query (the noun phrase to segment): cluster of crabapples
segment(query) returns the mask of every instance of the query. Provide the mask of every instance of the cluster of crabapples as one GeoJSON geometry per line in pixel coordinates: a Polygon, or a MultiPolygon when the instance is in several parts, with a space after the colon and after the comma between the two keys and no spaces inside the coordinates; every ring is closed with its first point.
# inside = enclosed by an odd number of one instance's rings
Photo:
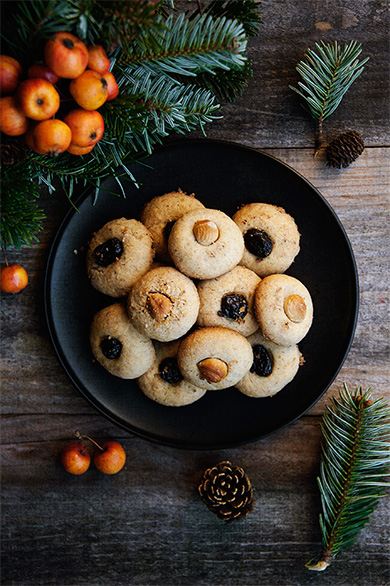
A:
{"type": "Polygon", "coordinates": [[[67,32],[57,32],[48,39],[44,47],[44,62],[32,64],[24,75],[20,62],[7,55],[0,55],[0,88],[2,96],[0,102],[0,129],[4,134],[12,136],[24,136],[27,144],[32,150],[42,155],[56,156],[65,151],[75,155],[80,155],[89,153],[102,137],[104,132],[104,120],[98,109],[107,101],[112,100],[120,93],[114,76],[109,70],[110,62],[104,49],[101,45],[86,46],[77,36],[67,32]]]}
{"type": "Polygon", "coordinates": [[[62,450],[60,456],[61,463],[64,469],[71,474],[76,475],[80,475],[84,473],[89,469],[91,461],[90,451],[87,448],[85,440],[88,440],[94,444],[97,449],[93,457],[93,461],[97,469],[105,474],[112,475],[117,473],[124,467],[126,460],[126,454],[121,444],[112,440],[104,442],[101,446],[93,439],[76,431],[75,435],[81,442],[74,442],[66,445],[62,450]]]}

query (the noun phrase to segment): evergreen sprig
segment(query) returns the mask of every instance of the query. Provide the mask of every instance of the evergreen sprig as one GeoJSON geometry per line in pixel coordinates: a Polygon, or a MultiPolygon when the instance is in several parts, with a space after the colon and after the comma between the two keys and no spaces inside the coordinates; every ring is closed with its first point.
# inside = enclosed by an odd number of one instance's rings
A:
{"type": "MultiPolygon", "coordinates": [[[[198,72],[208,71],[212,72],[216,69],[229,69],[233,67],[242,67],[246,59],[245,55],[247,40],[242,24],[234,20],[229,20],[224,17],[216,18],[204,15],[189,19],[182,12],[176,19],[172,14],[164,21],[164,36],[153,29],[137,36],[134,43],[126,47],[122,47],[124,55],[117,60],[117,65],[127,65],[133,63],[150,62],[157,65],[166,73],[172,75],[176,74],[180,75],[195,76],[198,72]]],[[[159,17],[156,22],[161,24],[163,18],[159,17]]]]}
{"type": "Polygon", "coordinates": [[[25,177],[14,177],[10,175],[8,189],[2,191],[0,226],[2,238],[2,246],[5,248],[12,246],[20,248],[23,243],[37,241],[36,231],[41,229],[42,223],[45,219],[45,215],[42,209],[38,205],[38,201],[40,193],[39,187],[29,179],[25,177]]]}
{"type": "Polygon", "coordinates": [[[320,470],[318,481],[322,505],[322,513],[319,517],[323,543],[323,550],[318,562],[310,561],[306,566],[309,570],[324,571],[340,550],[351,545],[359,532],[369,520],[370,515],[390,484],[385,478],[389,476],[390,456],[389,450],[390,430],[390,410],[388,404],[382,399],[373,400],[370,387],[365,393],[360,387],[351,393],[345,384],[343,390],[339,394],[339,398],[333,397],[327,413],[324,414],[322,424],[323,441],[320,470]]]}
{"type": "Polygon", "coordinates": [[[352,41],[342,47],[335,41],[332,45],[322,42],[315,44],[316,50],[308,49],[303,60],[298,63],[296,70],[301,76],[303,81],[298,82],[299,88],[289,87],[303,98],[305,107],[318,124],[317,149],[323,144],[323,121],[333,113],[339,105],[345,94],[352,84],[363,71],[365,63],[369,60],[368,56],[361,62],[358,58],[362,51],[361,44],[356,41],[352,41]]]}
{"type": "Polygon", "coordinates": [[[203,7],[202,13],[214,16],[215,17],[225,17],[229,19],[233,19],[241,22],[248,37],[255,36],[259,33],[259,28],[262,21],[259,10],[261,3],[259,0],[241,0],[239,3],[231,2],[231,0],[213,0],[203,7]]]}
{"type": "MultiPolygon", "coordinates": [[[[3,194],[10,190],[23,198],[25,178],[39,186],[46,186],[50,193],[60,186],[71,200],[76,185],[92,185],[98,194],[103,179],[110,175],[118,179],[123,176],[136,183],[136,179],[129,170],[129,163],[142,160],[171,133],[184,134],[199,127],[205,133],[205,125],[221,116],[217,96],[230,101],[240,94],[252,72],[246,54],[248,36],[257,34],[259,22],[256,13],[258,3],[254,0],[227,0],[220,3],[194,3],[195,7],[190,13],[176,13],[173,0],[119,0],[112,2],[105,0],[19,0],[15,2],[4,2],[3,52],[17,58],[26,70],[32,63],[42,59],[44,43],[55,31],[66,30],[77,35],[87,44],[103,44],[111,61],[111,69],[120,90],[119,96],[99,109],[105,121],[104,136],[89,154],[78,156],[63,153],[54,158],[39,155],[26,148],[27,157],[10,165],[1,174],[1,188],[3,194]]],[[[18,222],[7,232],[8,214],[2,224],[2,242],[19,247],[22,243],[30,244],[35,218],[37,232],[41,227],[37,215],[31,214],[28,230],[23,224],[25,216],[19,214],[20,230],[17,236],[18,222]]],[[[66,84],[61,83],[61,95],[70,100],[66,84]]]]}

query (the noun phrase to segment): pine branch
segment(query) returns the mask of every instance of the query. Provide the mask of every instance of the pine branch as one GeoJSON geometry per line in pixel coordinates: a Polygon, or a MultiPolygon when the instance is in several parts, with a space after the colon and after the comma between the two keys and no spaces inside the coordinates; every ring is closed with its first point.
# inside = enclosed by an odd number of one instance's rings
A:
{"type": "Polygon", "coordinates": [[[244,28],[245,34],[249,37],[257,36],[259,32],[262,21],[259,11],[261,3],[259,0],[212,0],[194,13],[195,15],[201,13],[214,16],[212,17],[224,17],[231,20],[236,20],[242,24],[244,28]]]}
{"type": "Polygon", "coordinates": [[[217,96],[219,100],[229,102],[234,102],[242,93],[245,88],[248,84],[248,79],[253,76],[253,69],[249,59],[241,69],[233,69],[228,71],[222,70],[217,70],[212,73],[214,74],[206,73],[200,74],[195,78],[194,83],[200,87],[204,87],[212,92],[217,96]]]}
{"type": "Polygon", "coordinates": [[[20,249],[23,244],[30,246],[34,242],[38,241],[37,234],[42,228],[42,223],[45,218],[45,215],[42,209],[38,207],[37,203],[40,193],[38,186],[25,176],[20,176],[16,170],[16,166],[13,166],[2,173],[1,182],[1,205],[0,228],[0,237],[2,248],[14,247],[20,249]]]}
{"type": "Polygon", "coordinates": [[[133,43],[136,38],[146,30],[154,29],[156,33],[162,34],[164,30],[164,25],[155,18],[160,13],[165,14],[164,5],[172,7],[172,1],[158,0],[153,1],[147,0],[130,1],[126,0],[102,0],[89,0],[79,3],[85,25],[84,30],[80,30],[80,25],[76,33],[81,38],[93,44],[100,43],[107,47],[125,46],[133,43]]]}
{"type": "MultiPolygon", "coordinates": [[[[198,127],[204,132],[205,125],[220,116],[216,94],[227,99],[232,99],[241,92],[252,70],[246,56],[247,36],[254,34],[258,21],[255,12],[256,0],[227,0],[220,3],[210,2],[205,14],[168,14],[167,8],[174,9],[173,0],[36,0],[1,3],[4,23],[3,47],[6,53],[14,57],[22,64],[24,71],[34,62],[41,61],[45,42],[56,31],[65,30],[77,35],[88,44],[102,44],[109,54],[111,68],[120,89],[119,96],[100,107],[106,125],[103,137],[90,153],[77,157],[65,152],[54,158],[37,154],[24,144],[22,160],[13,158],[8,174],[12,168],[13,182],[2,181],[3,192],[18,193],[25,207],[25,214],[17,210],[19,200],[15,198],[15,217],[19,218],[19,237],[12,226],[12,197],[8,198],[9,210],[3,221],[3,238],[12,245],[30,241],[41,220],[41,210],[36,209],[35,196],[43,185],[51,194],[60,186],[71,201],[76,184],[93,185],[96,197],[106,176],[117,178],[125,178],[138,184],[128,167],[128,163],[142,160],[170,133],[184,134],[198,127]],[[28,200],[33,208],[28,216],[28,200]],[[24,188],[26,179],[31,190],[24,188]]],[[[66,84],[61,84],[61,100],[70,102],[66,84]]]]}
{"type": "Polygon", "coordinates": [[[389,451],[390,429],[390,409],[383,399],[373,400],[369,388],[364,394],[359,387],[352,395],[344,384],[344,390],[340,392],[339,398],[333,398],[327,413],[323,416],[322,429],[324,439],[318,483],[321,495],[322,509],[320,521],[323,543],[323,550],[319,560],[315,563],[311,561],[305,565],[310,570],[322,571],[327,567],[340,550],[352,545],[357,535],[369,520],[370,515],[390,484],[384,479],[389,476],[390,456],[389,451]]]}
{"type": "Polygon", "coordinates": [[[304,81],[298,82],[299,89],[289,86],[294,91],[304,99],[304,106],[318,123],[317,150],[321,147],[323,140],[323,133],[322,129],[323,121],[334,112],[352,84],[362,72],[369,57],[360,62],[358,58],[361,52],[361,44],[356,41],[352,41],[342,49],[337,41],[332,45],[321,42],[316,44],[317,53],[309,48],[303,60],[297,65],[296,69],[304,81]]]}
{"type": "MultiPolygon", "coordinates": [[[[150,63],[152,68],[157,65],[160,70],[170,75],[179,75],[192,76],[205,71],[212,72],[217,69],[241,68],[246,60],[245,52],[247,41],[242,25],[236,21],[229,21],[224,17],[214,19],[210,16],[203,15],[190,20],[186,18],[186,14],[182,13],[175,19],[171,14],[165,22],[165,35],[156,34],[155,29],[145,31],[137,37],[135,44],[130,47],[123,47],[123,56],[117,60],[116,66],[124,68],[135,63],[150,63]]],[[[161,23],[161,16],[156,20],[161,23]]]]}
{"type": "MultiPolygon", "coordinates": [[[[151,153],[153,144],[171,132],[184,133],[193,129],[198,125],[203,129],[205,124],[216,118],[216,111],[220,108],[211,92],[200,89],[195,86],[182,84],[168,76],[157,74],[153,68],[149,69],[142,66],[132,70],[128,67],[124,75],[127,81],[127,85],[122,87],[124,99],[135,96],[140,106],[139,115],[125,126],[124,138],[130,142],[133,148],[137,151],[141,148],[151,153]]],[[[115,120],[120,121],[116,111],[118,106],[108,104],[104,110],[106,117],[109,112],[113,131],[111,139],[117,138],[121,134],[115,126],[115,120]]]]}

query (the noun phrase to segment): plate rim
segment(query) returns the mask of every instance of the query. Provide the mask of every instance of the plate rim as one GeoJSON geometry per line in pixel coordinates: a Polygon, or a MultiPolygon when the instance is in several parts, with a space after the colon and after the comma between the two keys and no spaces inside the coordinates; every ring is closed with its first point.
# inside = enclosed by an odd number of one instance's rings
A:
{"type": "MultiPolygon", "coordinates": [[[[340,219],[331,205],[318,189],[304,176],[288,164],[275,156],[259,148],[228,140],[203,138],[192,138],[182,140],[178,139],[156,147],[152,153],[188,146],[194,146],[206,143],[210,146],[219,146],[248,151],[273,161],[282,166],[305,182],[327,208],[342,233],[344,241],[347,246],[353,274],[354,295],[352,300],[354,309],[350,316],[350,329],[349,338],[339,365],[327,385],[315,399],[299,414],[273,430],[260,434],[253,438],[231,443],[226,442],[198,444],[165,439],[158,434],[146,432],[134,425],[130,425],[121,418],[111,413],[109,409],[101,404],[90,391],[77,381],[72,367],[66,359],[56,332],[53,314],[50,302],[50,276],[55,258],[55,254],[70,218],[76,213],[78,204],[94,193],[95,187],[88,187],[79,194],[60,222],[52,239],[46,261],[43,288],[43,299],[46,324],[51,342],[58,360],[72,384],[94,409],[112,423],[127,432],[152,443],[169,447],[198,451],[203,450],[214,450],[229,449],[252,444],[278,432],[293,424],[302,417],[317,403],[330,387],[338,375],[350,351],[355,336],[358,319],[360,300],[360,290],[358,269],[353,249],[347,233],[340,219]]],[[[109,175],[101,183],[113,178],[109,175]]],[[[142,159],[133,163],[142,163],[142,159]]]]}

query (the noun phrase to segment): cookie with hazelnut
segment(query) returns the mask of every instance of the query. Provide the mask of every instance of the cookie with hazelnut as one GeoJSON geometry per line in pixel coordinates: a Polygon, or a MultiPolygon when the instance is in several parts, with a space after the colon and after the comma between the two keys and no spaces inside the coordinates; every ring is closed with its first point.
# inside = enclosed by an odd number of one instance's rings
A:
{"type": "Polygon", "coordinates": [[[302,356],[297,345],[287,346],[281,346],[274,343],[263,336],[259,330],[247,338],[250,343],[253,351],[253,363],[248,373],[235,386],[242,393],[250,397],[259,398],[269,397],[273,396],[289,384],[294,379],[303,360],[302,356]]]}
{"type": "Polygon", "coordinates": [[[288,346],[299,343],[307,334],[312,324],[313,316],[313,305],[310,293],[303,283],[294,277],[283,274],[275,274],[268,276],[261,280],[255,291],[254,302],[255,315],[260,327],[261,332],[270,340],[279,345],[288,346]]]}
{"type": "Polygon", "coordinates": [[[246,338],[234,330],[220,327],[206,327],[200,328],[189,334],[181,341],[178,351],[177,360],[180,371],[185,378],[198,387],[208,390],[216,390],[223,389],[233,386],[244,377],[251,367],[253,360],[252,347],[246,338]]]}
{"type": "Polygon", "coordinates": [[[243,206],[233,215],[233,219],[242,232],[245,244],[245,250],[240,263],[255,272],[261,277],[277,273],[284,273],[291,265],[300,249],[300,235],[294,219],[282,207],[264,203],[250,203],[243,206]]]}
{"type": "Polygon", "coordinates": [[[261,279],[252,271],[242,266],[238,266],[218,277],[200,281],[197,285],[200,302],[200,307],[197,322],[198,326],[220,326],[235,330],[245,336],[252,334],[259,328],[254,312],[253,303],[255,290],[261,279]]]}
{"type": "Polygon", "coordinates": [[[151,235],[145,226],[136,219],[118,218],[107,223],[93,235],[88,245],[86,258],[87,268],[87,273],[93,287],[102,293],[112,297],[118,298],[127,295],[130,289],[137,279],[149,270],[154,258],[154,252],[151,235]]]}
{"type": "Polygon", "coordinates": [[[140,278],[132,288],[128,297],[127,305],[128,313],[135,327],[152,339],[164,342],[168,342],[180,338],[196,323],[199,307],[199,297],[195,284],[188,277],[172,267],[162,266],[151,270],[140,278]]]}
{"type": "Polygon", "coordinates": [[[175,266],[182,272],[192,278],[199,279],[208,279],[217,277],[229,271],[240,262],[244,251],[244,241],[241,231],[229,216],[219,210],[205,208],[189,211],[176,221],[172,228],[168,241],[168,249],[175,266]]]}
{"type": "Polygon", "coordinates": [[[113,375],[125,379],[134,379],[145,373],[151,366],[155,359],[155,352],[152,341],[148,337],[137,330],[130,321],[125,305],[120,301],[100,310],[93,318],[90,330],[90,343],[93,355],[104,368],[113,375]]]}
{"type": "Polygon", "coordinates": [[[177,353],[180,342],[177,340],[172,342],[166,343],[155,342],[156,359],[150,369],[137,380],[138,385],[144,394],[152,400],[163,405],[173,407],[179,407],[191,404],[203,397],[207,390],[197,387],[183,377],[179,369],[177,362],[177,353]]]}
{"type": "Polygon", "coordinates": [[[151,234],[156,252],[157,258],[167,263],[171,261],[167,245],[169,235],[174,222],[185,213],[193,209],[204,208],[204,205],[192,194],[186,194],[180,188],[178,190],[163,194],[155,197],[146,203],[141,213],[141,222],[147,227],[151,234]]]}

